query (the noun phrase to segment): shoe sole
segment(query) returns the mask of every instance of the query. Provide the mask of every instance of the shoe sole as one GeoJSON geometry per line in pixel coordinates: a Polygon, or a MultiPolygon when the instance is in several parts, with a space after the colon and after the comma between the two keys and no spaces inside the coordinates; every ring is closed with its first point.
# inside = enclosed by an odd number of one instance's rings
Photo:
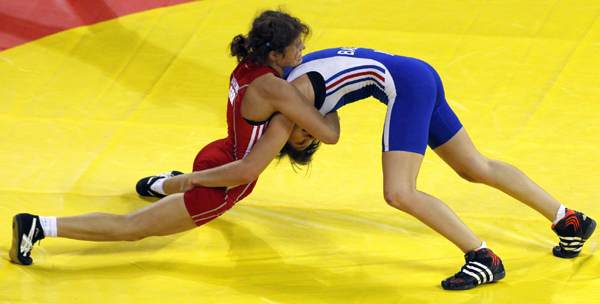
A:
{"type": "Polygon", "coordinates": [[[9,256],[12,262],[18,264],[26,266],[31,264],[33,262],[31,261],[21,261],[18,256],[17,249],[18,251],[20,247],[19,236],[22,230],[21,223],[18,219],[18,215],[17,215],[13,217],[13,235],[12,244],[11,248],[9,252],[9,256]]]}
{"type": "Polygon", "coordinates": [[[490,283],[498,281],[504,278],[505,276],[505,271],[503,271],[500,273],[494,274],[494,279],[492,282],[488,282],[490,283]]]}
{"type": "Polygon", "coordinates": [[[502,271],[502,272],[494,274],[493,277],[493,281],[486,282],[481,284],[470,285],[451,287],[453,286],[444,286],[444,282],[442,282],[442,285],[443,289],[448,290],[467,290],[472,289],[478,286],[486,284],[495,283],[505,277],[505,271],[502,271]]]}
{"type": "MultiPolygon", "coordinates": [[[[580,251],[575,254],[571,255],[564,255],[561,250],[559,246],[555,246],[553,249],[553,255],[560,258],[571,259],[577,257],[580,253],[580,251]]],[[[587,241],[591,236],[595,230],[596,226],[596,223],[593,219],[582,238],[587,241]]]]}
{"type": "Polygon", "coordinates": [[[593,219],[592,222],[588,228],[584,236],[582,237],[586,240],[589,239],[595,230],[596,226],[596,223],[593,219]]]}

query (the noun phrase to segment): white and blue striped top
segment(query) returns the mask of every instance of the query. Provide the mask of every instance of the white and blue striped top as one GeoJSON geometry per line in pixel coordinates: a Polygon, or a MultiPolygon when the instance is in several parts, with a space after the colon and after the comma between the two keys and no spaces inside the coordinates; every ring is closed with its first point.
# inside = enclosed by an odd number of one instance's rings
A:
{"type": "Polygon", "coordinates": [[[385,62],[393,62],[392,58],[397,56],[373,50],[360,48],[338,48],[319,51],[305,55],[302,64],[295,68],[286,70],[284,77],[290,82],[300,76],[312,72],[318,72],[325,81],[326,93],[325,101],[319,110],[323,115],[333,111],[347,104],[372,96],[387,105],[389,101],[394,101],[397,93],[393,79],[385,62]]]}

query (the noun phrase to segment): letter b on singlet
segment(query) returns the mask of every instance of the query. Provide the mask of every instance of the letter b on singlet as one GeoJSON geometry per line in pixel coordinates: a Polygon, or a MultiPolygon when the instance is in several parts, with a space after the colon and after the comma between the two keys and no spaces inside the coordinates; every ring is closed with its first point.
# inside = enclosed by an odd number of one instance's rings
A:
{"type": "Polygon", "coordinates": [[[338,52],[338,54],[343,55],[354,55],[354,54],[357,49],[358,48],[354,48],[342,47],[338,52]]]}

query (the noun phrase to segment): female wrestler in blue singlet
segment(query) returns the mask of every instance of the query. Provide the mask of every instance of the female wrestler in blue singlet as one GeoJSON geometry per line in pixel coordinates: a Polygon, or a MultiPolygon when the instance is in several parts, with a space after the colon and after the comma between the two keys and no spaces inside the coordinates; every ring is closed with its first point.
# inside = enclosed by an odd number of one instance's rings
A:
{"type": "MultiPolygon", "coordinates": [[[[288,81],[292,82],[324,115],[352,102],[372,96],[388,106],[382,139],[384,188],[384,197],[388,204],[415,217],[457,245],[465,254],[466,263],[458,273],[442,282],[444,289],[466,289],[504,278],[505,272],[501,260],[467,227],[447,205],[438,199],[416,189],[416,180],[427,145],[462,177],[470,182],[483,183],[498,189],[528,205],[553,222],[552,228],[562,241],[552,252],[558,257],[571,258],[578,255],[584,242],[593,233],[595,222],[581,213],[566,208],[514,166],[495,160],[489,159],[479,153],[455,114],[446,102],[442,83],[438,74],[429,64],[417,59],[399,56],[362,48],[337,48],[315,52],[304,56],[302,65],[286,71],[288,81]],[[575,221],[580,225],[569,225],[575,221]]],[[[297,127],[292,133],[286,149],[301,150],[315,139],[310,134],[297,127]]]]}

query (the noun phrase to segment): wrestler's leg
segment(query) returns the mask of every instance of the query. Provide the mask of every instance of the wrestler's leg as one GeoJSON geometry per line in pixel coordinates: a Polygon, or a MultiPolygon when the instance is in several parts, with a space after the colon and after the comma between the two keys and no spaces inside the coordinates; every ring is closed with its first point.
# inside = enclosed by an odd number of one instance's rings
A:
{"type": "Polygon", "coordinates": [[[449,240],[466,253],[479,247],[482,243],[475,235],[458,217],[447,205],[440,200],[428,194],[422,192],[416,189],[416,180],[424,156],[418,153],[399,151],[383,152],[384,197],[387,203],[391,206],[407,213],[413,216],[449,240]]]}
{"type": "Polygon", "coordinates": [[[161,236],[173,234],[189,230],[196,227],[187,210],[183,198],[183,194],[175,194],[164,198],[154,203],[132,212],[124,215],[111,214],[105,213],[91,213],[82,215],[57,218],[58,237],[91,241],[135,241],[151,236],[161,236]]]}
{"type": "Polygon", "coordinates": [[[517,168],[509,164],[496,160],[490,159],[482,155],[476,148],[463,127],[459,132],[448,141],[434,150],[440,157],[462,177],[471,182],[478,183],[482,183],[500,190],[518,200],[524,203],[540,213],[552,222],[556,219],[557,210],[559,209],[560,203],[517,168]]]}

